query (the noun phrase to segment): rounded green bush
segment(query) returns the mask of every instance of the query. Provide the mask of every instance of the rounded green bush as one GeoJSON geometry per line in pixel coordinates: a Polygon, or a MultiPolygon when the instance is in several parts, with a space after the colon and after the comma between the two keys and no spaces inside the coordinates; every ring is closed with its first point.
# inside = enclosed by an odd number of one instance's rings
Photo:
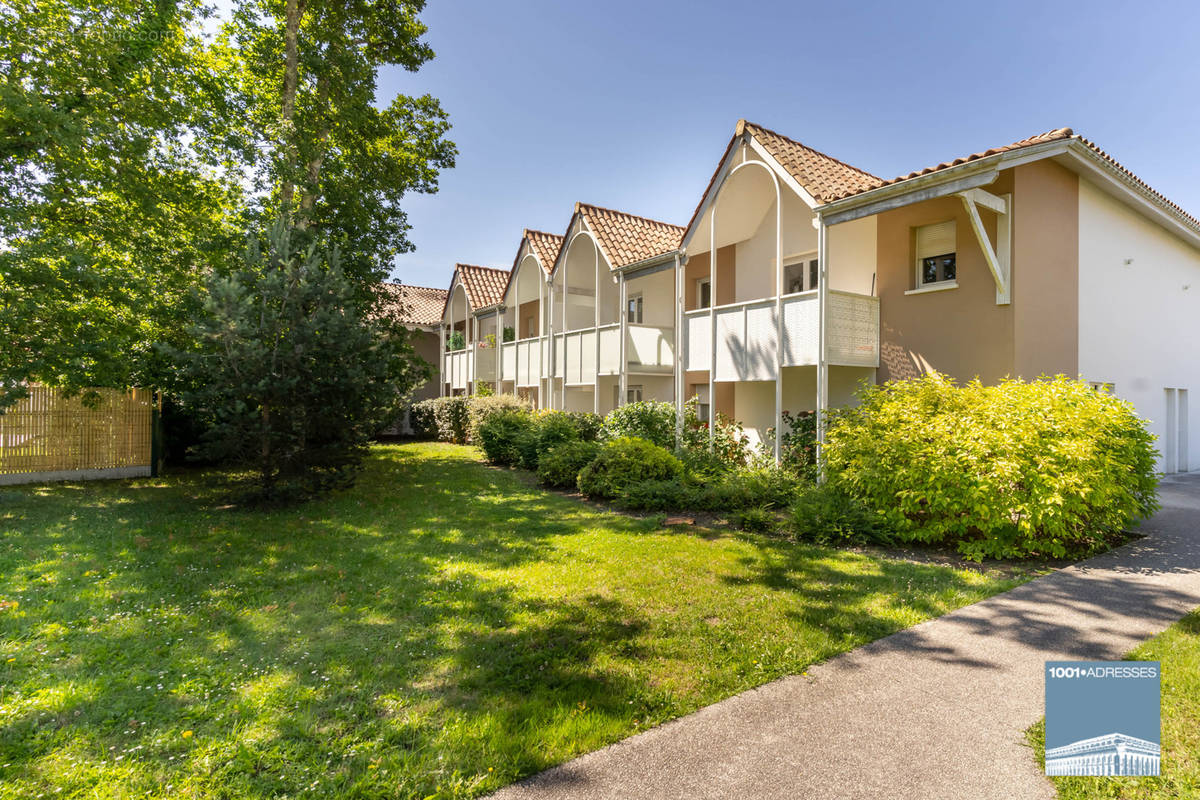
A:
{"type": "Polygon", "coordinates": [[[601,446],[592,441],[570,440],[555,445],[540,456],[537,467],[538,478],[544,485],[563,488],[576,486],[580,470],[595,459],[599,452],[601,446]]]}
{"type": "Polygon", "coordinates": [[[478,443],[490,463],[505,466],[519,464],[524,443],[531,438],[534,430],[534,422],[529,412],[509,409],[493,413],[480,423],[476,432],[478,443]]]}
{"type": "Polygon", "coordinates": [[[659,401],[640,401],[619,406],[604,417],[601,434],[603,439],[612,440],[628,437],[636,437],[668,450],[672,450],[676,447],[675,436],[676,412],[673,403],[659,401]]]}
{"type": "Polygon", "coordinates": [[[790,509],[790,530],[796,539],[821,544],[840,544],[873,542],[892,543],[892,539],[881,515],[870,511],[859,501],[846,494],[835,486],[826,484],[809,486],[799,491],[790,509]]]}
{"type": "Polygon", "coordinates": [[[646,440],[634,437],[620,437],[604,444],[595,460],[581,470],[578,479],[578,487],[584,494],[594,498],[616,498],[629,484],[654,480],[670,480],[680,477],[683,473],[682,463],[667,450],[646,440]]]}
{"type": "Polygon", "coordinates": [[[1136,518],[1145,518],[1157,509],[1156,453],[1151,435],[1130,404],[1082,382],[1061,377],[1032,381],[1008,380],[992,387],[973,381],[961,387],[942,375],[931,375],[864,389],[860,405],[840,411],[830,421],[825,449],[829,474],[841,489],[880,513],[903,541],[952,543],[969,558],[1076,557],[1108,547],[1136,518]]]}

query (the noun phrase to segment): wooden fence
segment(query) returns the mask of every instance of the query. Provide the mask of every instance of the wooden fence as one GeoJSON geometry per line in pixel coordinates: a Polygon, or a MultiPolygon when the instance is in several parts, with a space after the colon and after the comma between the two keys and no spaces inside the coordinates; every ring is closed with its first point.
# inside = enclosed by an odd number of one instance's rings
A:
{"type": "Polygon", "coordinates": [[[153,393],[147,390],[122,391],[111,389],[97,389],[98,403],[85,403],[80,396],[66,397],[58,389],[32,385],[29,396],[0,413],[0,485],[43,481],[144,476],[152,474],[154,409],[153,393]]]}

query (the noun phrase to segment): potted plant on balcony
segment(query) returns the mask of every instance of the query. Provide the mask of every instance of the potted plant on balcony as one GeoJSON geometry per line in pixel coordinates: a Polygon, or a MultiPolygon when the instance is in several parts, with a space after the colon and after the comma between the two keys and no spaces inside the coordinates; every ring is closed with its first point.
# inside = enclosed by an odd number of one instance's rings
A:
{"type": "Polygon", "coordinates": [[[446,348],[449,352],[465,349],[466,345],[464,332],[460,331],[453,331],[447,339],[446,344],[446,348]]]}

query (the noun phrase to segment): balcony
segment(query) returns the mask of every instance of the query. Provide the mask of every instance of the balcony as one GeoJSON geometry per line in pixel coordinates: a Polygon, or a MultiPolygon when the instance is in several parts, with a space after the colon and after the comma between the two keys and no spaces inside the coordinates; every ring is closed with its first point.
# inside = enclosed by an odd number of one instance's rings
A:
{"type": "MultiPolygon", "coordinates": [[[[716,345],[714,381],[776,380],[777,333],[775,299],[767,299],[720,306],[715,309],[716,345]]],[[[877,367],[879,355],[879,306],[877,297],[831,290],[828,299],[828,356],[830,365],[868,367],[877,367]]],[[[783,329],[782,366],[817,365],[819,349],[819,313],[817,291],[810,291],[782,297],[783,329]]],[[[686,369],[707,371],[710,366],[711,329],[709,308],[684,313],[684,334],[687,358],[686,369]]]]}
{"type": "MultiPolygon", "coordinates": [[[[620,324],[614,323],[596,328],[587,328],[556,335],[556,377],[564,377],[568,386],[594,385],[598,377],[617,375],[620,369],[620,324]],[[597,337],[599,341],[599,361],[597,362],[597,337]]],[[[674,360],[673,328],[629,324],[626,356],[628,361],[627,371],[638,373],[669,373],[673,370],[674,360]]]]}
{"type": "Polygon", "coordinates": [[[452,390],[465,390],[469,381],[475,380],[471,370],[474,364],[473,353],[472,349],[464,349],[445,353],[445,382],[449,384],[452,390]]]}
{"type": "Polygon", "coordinates": [[[547,377],[543,367],[548,364],[548,337],[531,337],[526,339],[506,343],[502,346],[501,369],[502,380],[515,382],[516,387],[537,387],[543,377],[547,377]]]}

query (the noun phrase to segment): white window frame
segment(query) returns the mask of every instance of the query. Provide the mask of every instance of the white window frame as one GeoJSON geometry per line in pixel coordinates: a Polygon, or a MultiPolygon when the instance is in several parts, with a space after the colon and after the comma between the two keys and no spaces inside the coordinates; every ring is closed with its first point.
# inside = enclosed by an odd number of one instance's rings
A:
{"type": "Polygon", "coordinates": [[[635,294],[631,294],[627,296],[627,302],[628,306],[626,310],[628,324],[644,325],[645,312],[644,295],[640,292],[635,294]],[[636,307],[636,312],[632,309],[636,307]]]}
{"type": "Polygon", "coordinates": [[[785,280],[784,295],[816,290],[819,279],[819,264],[817,264],[817,275],[815,281],[813,274],[814,262],[818,261],[818,254],[815,250],[810,252],[784,257],[784,276],[785,280]],[[797,265],[802,265],[800,276],[801,289],[794,291],[787,283],[787,269],[797,265]]]}
{"type": "Polygon", "coordinates": [[[957,288],[957,253],[958,249],[957,230],[957,220],[951,219],[914,227],[915,252],[914,265],[915,278],[914,288],[907,293],[916,293],[957,288]],[[954,250],[946,253],[938,253],[926,255],[922,253],[919,242],[920,230],[948,223],[954,223],[954,250]],[[925,282],[923,272],[923,260],[930,256],[955,255],[955,278],[925,282]]]}
{"type": "Polygon", "coordinates": [[[643,402],[644,396],[643,385],[628,385],[626,388],[626,403],[643,402]]]}
{"type": "Polygon", "coordinates": [[[696,279],[696,305],[697,309],[710,308],[713,304],[714,299],[711,287],[711,278],[706,277],[696,279]],[[703,286],[710,286],[709,295],[709,304],[704,306],[703,299],[703,286]]]}

